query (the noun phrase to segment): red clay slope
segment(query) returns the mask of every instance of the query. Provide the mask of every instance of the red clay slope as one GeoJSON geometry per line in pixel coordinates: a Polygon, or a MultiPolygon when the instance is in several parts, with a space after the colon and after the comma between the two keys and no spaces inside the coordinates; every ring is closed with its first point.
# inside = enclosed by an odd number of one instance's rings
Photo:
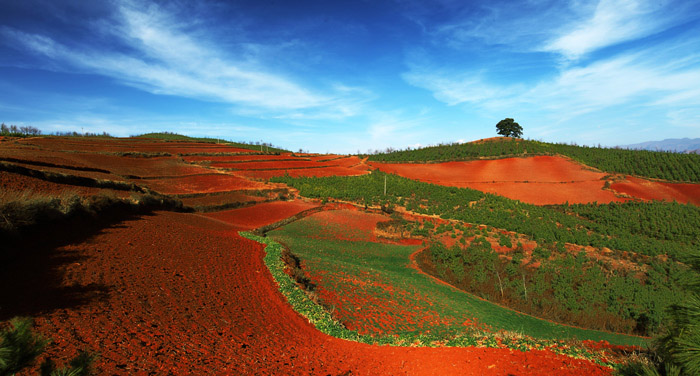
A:
{"type": "Polygon", "coordinates": [[[629,176],[626,176],[625,180],[612,184],[611,187],[615,191],[627,194],[631,196],[645,200],[676,201],[682,203],[690,203],[696,205],[700,205],[700,184],[669,183],[650,181],[629,176]]]}
{"type": "Polygon", "coordinates": [[[585,169],[580,165],[559,156],[538,156],[526,158],[511,158],[462,162],[451,162],[435,164],[394,164],[374,163],[370,165],[383,171],[426,182],[448,186],[465,187],[496,194],[530,203],[541,205],[550,204],[598,202],[605,203],[625,200],[615,196],[614,192],[603,190],[605,174],[585,169]]]}
{"type": "Polygon", "coordinates": [[[249,207],[235,209],[205,214],[205,216],[226,222],[239,228],[246,229],[254,229],[262,226],[280,221],[293,216],[305,210],[317,207],[320,205],[301,201],[274,201],[272,202],[264,203],[249,207]]]}
{"type": "MultiPolygon", "coordinates": [[[[78,289],[96,284],[108,286],[108,295],[77,306],[56,309],[37,316],[36,322],[38,330],[55,341],[49,354],[62,363],[82,347],[100,354],[97,365],[100,374],[133,375],[159,374],[304,375],[536,375],[548,374],[569,375],[609,375],[609,370],[588,362],[541,351],[522,352],[505,349],[459,348],[422,348],[373,346],[337,339],[323,334],[292,310],[278,290],[263,262],[263,247],[258,243],[239,237],[233,226],[199,215],[162,212],[127,221],[104,230],[87,241],[55,249],[56,257],[79,260],[58,265],[62,287],[78,289]]],[[[17,306],[36,305],[48,296],[20,296],[17,306]]],[[[10,273],[22,273],[22,268],[14,268],[10,273]]]]}

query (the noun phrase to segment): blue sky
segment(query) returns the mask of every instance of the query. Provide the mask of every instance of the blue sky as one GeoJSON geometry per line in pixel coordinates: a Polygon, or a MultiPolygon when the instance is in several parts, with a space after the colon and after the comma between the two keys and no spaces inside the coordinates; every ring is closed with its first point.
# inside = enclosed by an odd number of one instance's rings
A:
{"type": "Polygon", "coordinates": [[[613,146],[667,138],[700,137],[700,1],[454,1],[450,0],[340,1],[164,1],[0,0],[0,122],[35,126],[45,131],[108,132],[119,137],[160,130],[246,141],[264,141],[293,150],[346,153],[376,149],[424,146],[444,142],[466,141],[495,136],[495,123],[508,116],[522,124],[525,137],[544,141],[613,146]]]}

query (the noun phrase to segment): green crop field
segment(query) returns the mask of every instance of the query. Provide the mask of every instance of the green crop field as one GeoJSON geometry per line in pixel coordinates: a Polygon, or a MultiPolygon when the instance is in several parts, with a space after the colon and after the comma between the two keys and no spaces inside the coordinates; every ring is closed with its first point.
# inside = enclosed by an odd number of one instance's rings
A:
{"type": "Polygon", "coordinates": [[[644,345],[647,341],[639,337],[576,328],[554,323],[519,313],[478,298],[470,294],[440,283],[410,267],[410,256],[419,246],[407,246],[335,239],[329,236],[318,236],[320,230],[318,222],[309,217],[268,233],[271,238],[284,244],[303,261],[305,269],[320,286],[321,290],[329,290],[329,296],[334,296],[335,312],[339,319],[367,333],[406,335],[424,334],[428,333],[441,335],[448,341],[450,336],[467,330],[472,325],[487,327],[492,331],[505,330],[543,339],[577,338],[583,340],[606,340],[613,344],[644,345]]]}

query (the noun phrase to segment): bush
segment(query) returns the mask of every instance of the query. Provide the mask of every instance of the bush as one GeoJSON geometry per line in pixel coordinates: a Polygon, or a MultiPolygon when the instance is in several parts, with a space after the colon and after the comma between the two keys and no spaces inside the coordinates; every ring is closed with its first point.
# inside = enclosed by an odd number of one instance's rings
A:
{"type": "Polygon", "coordinates": [[[510,237],[506,235],[502,234],[500,234],[499,237],[499,245],[502,246],[510,248],[512,248],[512,243],[510,237]]]}
{"type": "MultiPolygon", "coordinates": [[[[696,276],[689,286],[694,290],[692,296],[680,303],[671,306],[669,310],[671,320],[667,333],[663,336],[657,339],[657,348],[662,360],[658,368],[678,367],[683,375],[700,375],[700,279],[696,276]]],[[[693,268],[700,272],[700,256],[695,256],[691,261],[693,268]]]]}
{"type": "Polygon", "coordinates": [[[45,349],[49,341],[32,332],[32,320],[24,318],[15,318],[10,321],[10,328],[3,329],[0,333],[0,375],[12,375],[20,371],[25,368],[32,366],[36,359],[45,349]]]}
{"type": "MultiPolygon", "coordinates": [[[[0,376],[13,375],[33,365],[37,358],[43,353],[50,341],[32,331],[32,321],[27,318],[15,318],[10,321],[10,326],[0,331],[0,376]]],[[[83,351],[69,362],[69,367],[57,368],[55,363],[49,357],[40,365],[41,376],[61,376],[65,375],[78,376],[84,376],[92,374],[92,366],[96,356],[88,352],[83,351]]]]}

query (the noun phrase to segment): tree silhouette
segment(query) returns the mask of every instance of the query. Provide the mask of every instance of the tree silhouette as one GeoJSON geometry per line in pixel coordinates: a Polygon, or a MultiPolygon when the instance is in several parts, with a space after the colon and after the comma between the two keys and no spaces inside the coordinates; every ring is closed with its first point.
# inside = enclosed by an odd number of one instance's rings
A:
{"type": "Polygon", "coordinates": [[[499,122],[496,126],[498,134],[503,136],[508,137],[520,138],[523,133],[523,128],[516,122],[511,118],[505,118],[499,122]]]}

